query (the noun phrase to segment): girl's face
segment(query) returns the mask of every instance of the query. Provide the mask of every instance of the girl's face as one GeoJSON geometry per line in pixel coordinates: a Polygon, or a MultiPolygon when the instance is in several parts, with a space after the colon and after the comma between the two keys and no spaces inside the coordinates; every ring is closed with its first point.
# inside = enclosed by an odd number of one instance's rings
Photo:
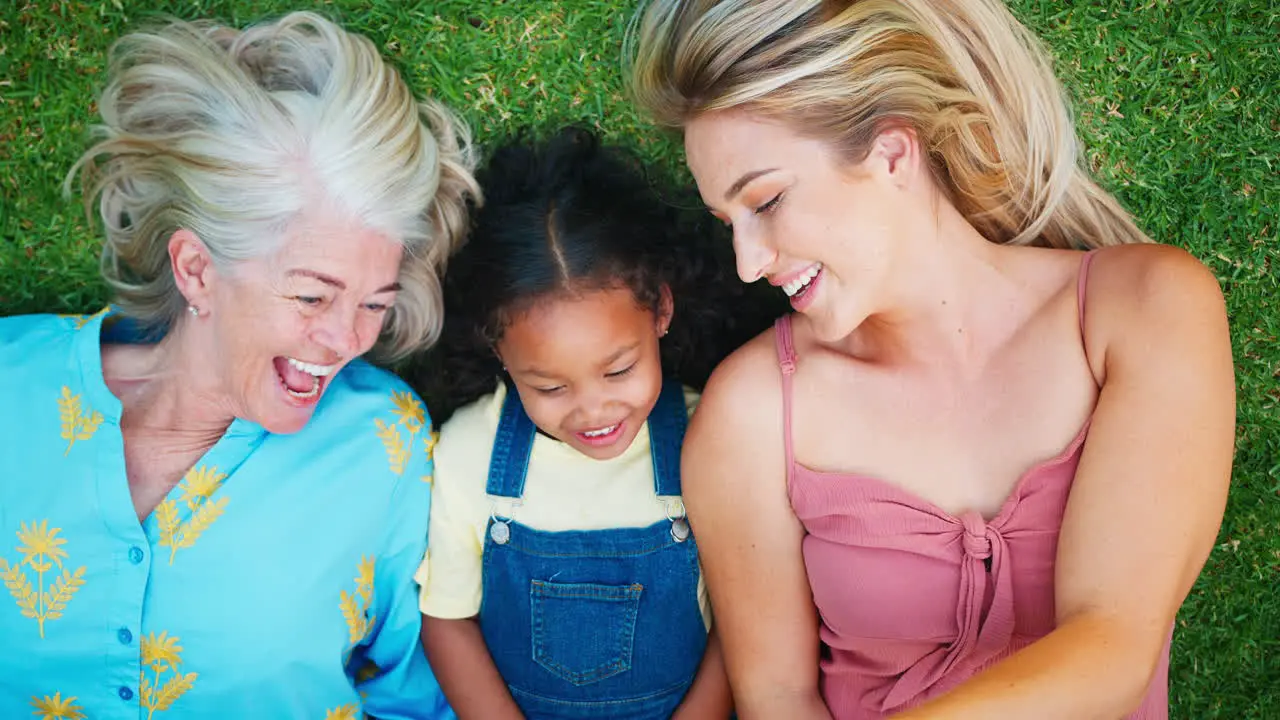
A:
{"type": "Polygon", "coordinates": [[[632,291],[624,286],[548,297],[512,318],[496,348],[514,383],[527,414],[541,430],[590,457],[603,461],[621,455],[631,444],[656,403],[663,381],[658,342],[670,321],[672,306],[669,293],[664,289],[662,307],[658,315],[638,303],[632,291]]]}

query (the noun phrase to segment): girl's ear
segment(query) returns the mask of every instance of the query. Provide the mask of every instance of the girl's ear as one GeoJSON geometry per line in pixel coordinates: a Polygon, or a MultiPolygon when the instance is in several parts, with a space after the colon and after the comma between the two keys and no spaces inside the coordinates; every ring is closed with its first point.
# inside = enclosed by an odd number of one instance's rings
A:
{"type": "Polygon", "coordinates": [[[497,344],[490,336],[483,332],[477,331],[476,336],[486,348],[487,347],[492,356],[498,360],[502,367],[503,372],[507,372],[506,364],[497,344]]]}
{"type": "Polygon", "coordinates": [[[660,337],[665,336],[673,319],[674,309],[674,300],[669,285],[664,283],[661,288],[660,293],[660,299],[657,317],[657,332],[660,337]]]}

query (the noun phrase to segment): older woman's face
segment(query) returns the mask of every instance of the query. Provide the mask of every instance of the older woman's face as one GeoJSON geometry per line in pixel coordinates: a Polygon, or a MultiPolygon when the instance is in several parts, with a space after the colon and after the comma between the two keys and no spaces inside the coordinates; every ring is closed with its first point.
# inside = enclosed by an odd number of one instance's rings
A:
{"type": "Polygon", "coordinates": [[[324,395],[330,380],[346,363],[370,350],[380,335],[387,312],[395,302],[402,249],[401,244],[329,208],[302,214],[289,228],[281,247],[270,256],[239,263],[215,290],[209,318],[218,336],[214,345],[222,355],[215,364],[225,374],[221,383],[230,393],[238,415],[258,423],[270,432],[285,433],[301,430],[324,395]]]}

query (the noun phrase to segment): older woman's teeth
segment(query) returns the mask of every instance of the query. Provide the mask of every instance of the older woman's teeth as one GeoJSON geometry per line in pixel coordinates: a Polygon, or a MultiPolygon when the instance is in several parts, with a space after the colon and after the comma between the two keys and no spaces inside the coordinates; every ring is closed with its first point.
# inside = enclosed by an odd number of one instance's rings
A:
{"type": "Polygon", "coordinates": [[[814,263],[804,274],[792,281],[783,285],[782,288],[788,297],[793,296],[809,285],[813,278],[821,271],[823,267],[821,263],[814,263]]]}
{"type": "Polygon", "coordinates": [[[305,392],[301,393],[295,391],[286,385],[285,388],[286,392],[293,397],[301,399],[308,399],[316,396],[319,391],[321,383],[319,377],[313,376],[313,384],[311,389],[305,392]]]}
{"type": "Polygon", "coordinates": [[[310,363],[286,356],[285,360],[290,367],[311,377],[312,384],[310,389],[302,392],[295,390],[284,383],[285,390],[292,397],[305,400],[315,397],[319,392],[321,385],[321,378],[328,376],[336,369],[337,365],[322,365],[310,363]]]}
{"type": "Polygon", "coordinates": [[[605,428],[599,430],[582,432],[582,434],[587,437],[599,437],[607,435],[617,429],[618,424],[605,428]]]}
{"type": "Polygon", "coordinates": [[[309,374],[315,377],[323,377],[332,373],[337,366],[335,365],[321,365],[304,362],[291,357],[286,357],[286,361],[293,367],[301,371],[309,374]]]}

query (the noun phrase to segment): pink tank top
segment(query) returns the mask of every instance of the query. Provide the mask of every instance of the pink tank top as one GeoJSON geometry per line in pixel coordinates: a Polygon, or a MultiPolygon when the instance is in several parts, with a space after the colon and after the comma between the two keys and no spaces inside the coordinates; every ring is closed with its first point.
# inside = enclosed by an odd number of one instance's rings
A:
{"type": "MultiPolygon", "coordinates": [[[[791,505],[807,532],[801,547],[820,620],[822,696],[836,720],[880,719],[946,692],[980,671],[1049,633],[1055,626],[1054,570],[1059,530],[1089,422],[1060,454],[1026,471],[994,518],[987,519],[972,511],[956,517],[899,488],[870,476],[814,471],[794,461],[791,433],[791,392],[797,357],[792,346],[790,316],[776,322],[777,349],[783,377],[784,437],[791,505]]],[[[1167,720],[1167,679],[1169,648],[1167,642],[1160,663],[1140,709],[1128,720],[1167,720]]],[[[1084,327],[1084,297],[1091,252],[1082,259],[1077,288],[1081,332],[1084,327]]]]}

